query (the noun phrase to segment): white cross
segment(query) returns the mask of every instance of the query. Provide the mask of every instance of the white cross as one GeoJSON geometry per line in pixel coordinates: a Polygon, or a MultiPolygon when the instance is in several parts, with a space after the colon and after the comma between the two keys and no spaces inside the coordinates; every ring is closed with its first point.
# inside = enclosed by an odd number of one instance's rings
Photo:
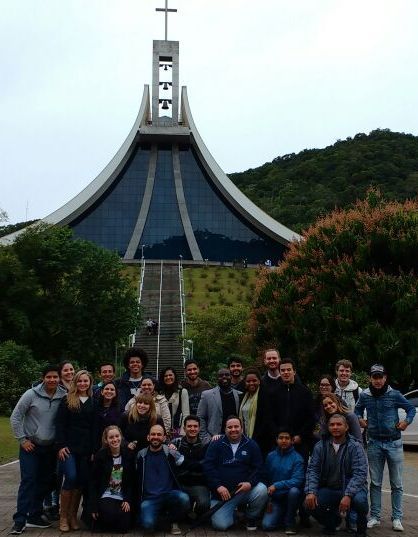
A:
{"type": "Polygon", "coordinates": [[[168,0],[165,0],[165,8],[156,8],[156,11],[159,12],[165,12],[165,41],[167,41],[168,21],[168,12],[177,12],[177,9],[169,9],[168,6],[168,0]]]}

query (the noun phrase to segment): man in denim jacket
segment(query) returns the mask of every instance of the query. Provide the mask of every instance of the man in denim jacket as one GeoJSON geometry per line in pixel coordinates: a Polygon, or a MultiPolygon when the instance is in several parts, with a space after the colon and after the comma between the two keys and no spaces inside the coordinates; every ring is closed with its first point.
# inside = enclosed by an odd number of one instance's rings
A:
{"type": "Polygon", "coordinates": [[[371,483],[370,487],[371,515],[367,527],[372,528],[380,525],[381,505],[381,490],[384,466],[387,461],[391,488],[392,512],[392,526],[394,531],[403,531],[402,520],[402,501],[403,489],[402,482],[403,460],[403,450],[401,436],[401,431],[405,430],[412,421],[416,412],[415,407],[398,391],[391,388],[387,381],[387,375],[384,366],[380,364],[374,364],[370,370],[370,387],[361,393],[355,408],[361,426],[367,428],[368,438],[367,452],[369,463],[371,483]],[[398,408],[406,410],[406,420],[399,421],[398,408]],[[367,419],[363,419],[365,409],[367,413],[367,419]]]}

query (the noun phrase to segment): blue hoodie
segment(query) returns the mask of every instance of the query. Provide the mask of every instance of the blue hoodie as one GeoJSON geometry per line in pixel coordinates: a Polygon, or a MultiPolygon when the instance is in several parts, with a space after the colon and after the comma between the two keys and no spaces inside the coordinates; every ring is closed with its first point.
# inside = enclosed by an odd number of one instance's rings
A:
{"type": "Polygon", "coordinates": [[[276,490],[273,496],[277,495],[280,496],[287,492],[292,488],[297,488],[302,490],[305,477],[304,461],[301,455],[292,446],[286,450],[282,450],[278,448],[268,454],[264,467],[265,479],[264,481],[267,486],[274,485],[276,490]]]}
{"type": "Polygon", "coordinates": [[[211,490],[215,492],[220,485],[225,487],[232,493],[240,482],[250,482],[252,487],[259,483],[263,462],[260,449],[255,441],[243,435],[234,456],[231,445],[226,436],[222,436],[219,440],[214,441],[210,443],[203,464],[204,472],[207,478],[208,485],[211,490]]]}

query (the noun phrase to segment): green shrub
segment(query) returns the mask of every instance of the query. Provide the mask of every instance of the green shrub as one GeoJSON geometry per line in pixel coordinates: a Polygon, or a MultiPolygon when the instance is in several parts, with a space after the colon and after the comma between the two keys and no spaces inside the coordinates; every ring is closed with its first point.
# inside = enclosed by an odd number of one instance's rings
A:
{"type": "Polygon", "coordinates": [[[12,341],[7,341],[0,344],[0,414],[5,415],[9,415],[24,391],[30,388],[32,383],[40,379],[41,371],[45,364],[36,362],[29,348],[19,345],[12,341]]]}

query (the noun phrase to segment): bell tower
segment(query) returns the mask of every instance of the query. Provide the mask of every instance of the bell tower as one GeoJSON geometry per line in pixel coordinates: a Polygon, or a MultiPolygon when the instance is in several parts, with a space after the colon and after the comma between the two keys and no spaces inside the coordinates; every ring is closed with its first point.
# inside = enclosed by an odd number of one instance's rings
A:
{"type": "Polygon", "coordinates": [[[179,114],[179,41],[170,41],[167,39],[168,27],[168,13],[173,12],[177,12],[177,9],[168,9],[168,0],[165,0],[165,8],[156,8],[156,12],[164,12],[165,16],[165,40],[153,40],[153,43],[152,113],[152,125],[157,127],[160,126],[177,126],[179,114]]]}

